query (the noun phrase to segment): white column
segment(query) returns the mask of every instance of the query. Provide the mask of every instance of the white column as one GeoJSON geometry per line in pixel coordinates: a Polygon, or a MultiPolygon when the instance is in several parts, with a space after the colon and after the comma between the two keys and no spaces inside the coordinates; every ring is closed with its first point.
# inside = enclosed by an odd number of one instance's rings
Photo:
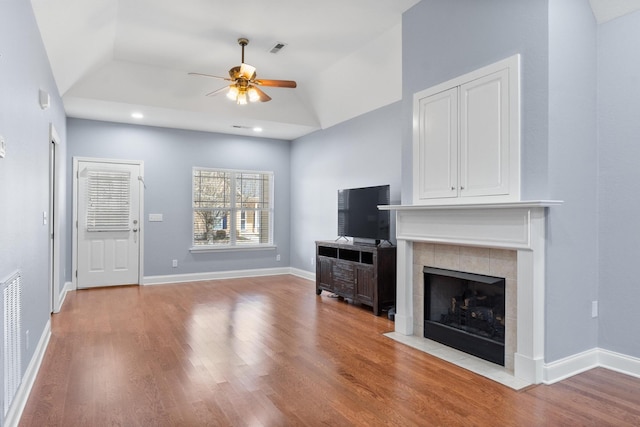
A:
{"type": "Polygon", "coordinates": [[[529,224],[530,242],[529,249],[518,250],[517,322],[517,348],[514,357],[514,372],[515,376],[536,384],[542,381],[544,362],[544,347],[545,327],[544,316],[545,280],[545,213],[544,208],[531,209],[529,213],[529,224]]]}
{"type": "Polygon", "coordinates": [[[398,239],[397,242],[397,287],[395,325],[395,331],[401,334],[408,335],[413,335],[413,245],[410,241],[398,239]]]}

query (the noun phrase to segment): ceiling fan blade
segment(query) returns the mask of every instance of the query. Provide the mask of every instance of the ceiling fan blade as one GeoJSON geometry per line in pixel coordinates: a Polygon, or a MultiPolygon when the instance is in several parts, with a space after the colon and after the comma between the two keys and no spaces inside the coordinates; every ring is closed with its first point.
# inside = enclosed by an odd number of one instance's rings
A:
{"type": "Polygon", "coordinates": [[[248,64],[242,63],[240,67],[240,76],[248,80],[250,80],[255,77],[256,68],[248,64]]]}
{"type": "Polygon", "coordinates": [[[229,81],[233,81],[231,79],[224,77],[206,74],[193,72],[189,72],[188,74],[190,75],[197,76],[212,78],[220,79],[229,81]]]}
{"type": "Polygon", "coordinates": [[[212,92],[206,94],[205,96],[213,96],[218,94],[230,88],[228,87],[230,86],[225,86],[212,92]]]}
{"type": "Polygon", "coordinates": [[[279,87],[288,88],[296,88],[298,84],[294,81],[288,80],[275,80],[263,79],[259,79],[254,81],[254,83],[255,83],[262,86],[279,87]]]}
{"type": "Polygon", "coordinates": [[[267,102],[271,100],[272,98],[259,88],[255,86],[252,86],[253,89],[255,89],[259,96],[259,101],[262,102],[267,102]]]}

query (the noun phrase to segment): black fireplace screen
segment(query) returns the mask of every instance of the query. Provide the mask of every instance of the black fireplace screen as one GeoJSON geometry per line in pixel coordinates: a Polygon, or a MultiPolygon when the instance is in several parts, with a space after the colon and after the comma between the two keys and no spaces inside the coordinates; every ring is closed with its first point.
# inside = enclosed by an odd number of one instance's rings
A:
{"type": "Polygon", "coordinates": [[[429,267],[424,267],[425,301],[424,336],[490,361],[504,365],[505,309],[505,279],[503,278],[429,267]]]}

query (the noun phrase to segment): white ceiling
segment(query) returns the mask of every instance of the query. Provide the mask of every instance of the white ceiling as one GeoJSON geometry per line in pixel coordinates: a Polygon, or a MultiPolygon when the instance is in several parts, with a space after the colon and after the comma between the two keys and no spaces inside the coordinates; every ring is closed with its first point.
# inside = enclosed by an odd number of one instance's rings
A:
{"type": "Polygon", "coordinates": [[[591,6],[598,23],[603,23],[635,11],[640,10],[640,0],[590,0],[591,6]]]}
{"type": "MultiPolygon", "coordinates": [[[[346,120],[401,99],[401,15],[420,0],[245,0],[241,2],[207,0],[31,0],[57,85],[68,116],[91,119],[286,139],[292,139],[346,120]],[[189,76],[188,71],[227,76],[228,69],[241,63],[241,49],[237,42],[238,37],[246,37],[251,41],[245,49],[245,62],[256,67],[259,78],[297,80],[298,89],[264,88],[273,101],[238,106],[221,94],[210,98],[203,95],[226,85],[223,80],[189,76]],[[286,47],[276,54],[268,53],[276,42],[287,43],[286,47]],[[144,119],[137,120],[130,117],[133,111],[144,113],[144,119]],[[254,134],[252,127],[263,127],[262,134],[254,134]]],[[[589,0],[599,23],[640,8],[640,0],[589,0]]]]}

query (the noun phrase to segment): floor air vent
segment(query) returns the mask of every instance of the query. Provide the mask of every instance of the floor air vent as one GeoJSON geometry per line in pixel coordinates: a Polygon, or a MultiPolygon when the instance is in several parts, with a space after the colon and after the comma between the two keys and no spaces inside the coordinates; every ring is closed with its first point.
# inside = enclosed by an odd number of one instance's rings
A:
{"type": "Polygon", "coordinates": [[[22,290],[21,277],[20,273],[16,272],[7,280],[1,283],[2,297],[2,307],[3,311],[2,316],[4,337],[3,352],[4,391],[3,412],[5,417],[21,382],[21,325],[22,317],[21,294],[22,290]]]}

